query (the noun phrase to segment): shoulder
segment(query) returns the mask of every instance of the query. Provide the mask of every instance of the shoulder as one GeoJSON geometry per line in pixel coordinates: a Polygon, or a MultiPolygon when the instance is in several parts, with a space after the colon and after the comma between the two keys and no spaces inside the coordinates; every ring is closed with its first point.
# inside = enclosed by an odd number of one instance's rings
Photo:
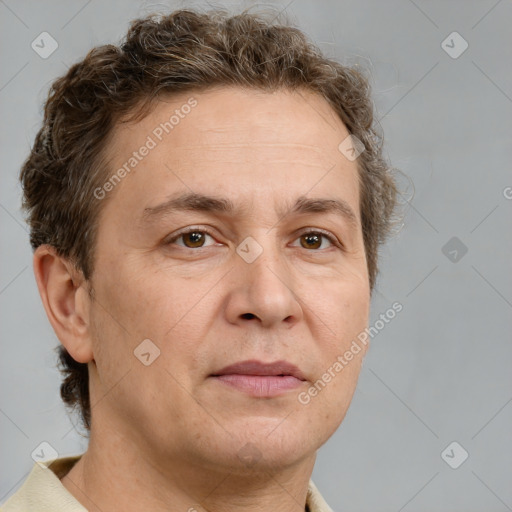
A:
{"type": "Polygon", "coordinates": [[[60,480],[82,456],[78,455],[36,463],[21,486],[0,508],[0,512],[26,512],[36,510],[40,512],[86,512],[85,508],[72,496],[62,484],[60,480]]]}

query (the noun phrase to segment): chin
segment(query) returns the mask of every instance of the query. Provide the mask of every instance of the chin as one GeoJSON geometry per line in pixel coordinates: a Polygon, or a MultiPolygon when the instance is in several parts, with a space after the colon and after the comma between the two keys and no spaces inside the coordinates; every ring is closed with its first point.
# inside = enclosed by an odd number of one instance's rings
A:
{"type": "Polygon", "coordinates": [[[297,421],[293,412],[290,416],[277,417],[252,418],[246,421],[234,422],[230,425],[230,431],[233,436],[230,446],[228,458],[235,457],[234,464],[241,472],[259,470],[274,471],[278,468],[282,468],[296,464],[305,458],[313,456],[318,449],[329,438],[329,432],[323,430],[324,425],[313,425],[306,421],[297,421]],[[236,447],[235,452],[231,451],[232,446],[236,447]]]}

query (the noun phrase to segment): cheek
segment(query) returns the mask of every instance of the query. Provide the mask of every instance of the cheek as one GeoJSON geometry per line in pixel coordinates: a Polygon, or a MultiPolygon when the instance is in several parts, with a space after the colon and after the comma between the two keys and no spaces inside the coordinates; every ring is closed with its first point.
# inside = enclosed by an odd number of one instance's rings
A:
{"type": "Polygon", "coordinates": [[[339,285],[336,292],[324,296],[331,298],[327,303],[324,297],[324,306],[328,304],[330,314],[325,316],[333,320],[328,324],[330,328],[327,341],[322,344],[322,362],[318,369],[316,380],[308,392],[311,398],[311,402],[315,401],[318,412],[324,419],[339,424],[343,418],[349,405],[355,389],[360,371],[363,358],[367,351],[368,345],[361,342],[358,337],[367,327],[369,315],[369,294],[360,283],[355,282],[350,285],[339,285]]]}
{"type": "MultiPolygon", "coordinates": [[[[197,318],[208,318],[207,301],[200,299],[205,293],[204,285],[198,285],[162,272],[152,272],[141,267],[137,272],[126,268],[117,270],[117,275],[111,274],[109,280],[105,279],[102,294],[103,307],[97,308],[103,325],[109,330],[104,329],[99,334],[108,351],[108,359],[115,357],[117,366],[128,367],[140,364],[133,352],[144,346],[159,356],[154,363],[161,368],[166,368],[184,384],[189,380],[187,369],[194,366],[200,354],[198,349],[206,327],[201,328],[197,318]],[[127,283],[121,288],[114,283],[127,283]],[[149,339],[156,346],[144,341],[149,339]]],[[[121,370],[117,368],[114,372],[118,374],[121,370]]],[[[165,379],[170,376],[164,374],[165,379]]]]}
{"type": "Polygon", "coordinates": [[[344,377],[343,382],[343,386],[355,386],[363,359],[368,349],[368,344],[361,341],[360,333],[364,333],[367,327],[369,318],[369,296],[360,289],[351,295],[349,299],[345,298],[337,327],[338,336],[334,347],[330,354],[330,360],[326,362],[329,368],[336,366],[330,370],[332,374],[333,370],[336,374],[343,373],[344,377]],[[340,369],[339,363],[344,367],[340,369]]]}
{"type": "Polygon", "coordinates": [[[169,276],[150,272],[147,266],[125,259],[122,265],[105,267],[103,274],[103,278],[99,287],[99,299],[104,301],[105,312],[116,325],[134,341],[142,336],[143,339],[158,332],[156,319],[159,319],[160,324],[166,323],[168,329],[176,322],[175,317],[179,315],[181,307],[180,296],[183,296],[183,290],[178,290],[169,276]]]}
{"type": "Polygon", "coordinates": [[[343,333],[340,349],[348,349],[347,344],[350,344],[367,327],[369,318],[370,304],[369,296],[364,291],[359,290],[359,293],[354,293],[349,300],[345,300],[343,309],[344,313],[341,319],[342,324],[338,326],[341,333],[343,333]]]}
{"type": "Polygon", "coordinates": [[[329,289],[318,295],[318,300],[321,301],[323,312],[319,313],[328,320],[327,324],[329,328],[329,341],[327,352],[332,360],[349,348],[352,342],[367,326],[369,318],[370,304],[370,298],[367,280],[359,279],[354,279],[349,281],[339,281],[329,286],[329,289]]]}

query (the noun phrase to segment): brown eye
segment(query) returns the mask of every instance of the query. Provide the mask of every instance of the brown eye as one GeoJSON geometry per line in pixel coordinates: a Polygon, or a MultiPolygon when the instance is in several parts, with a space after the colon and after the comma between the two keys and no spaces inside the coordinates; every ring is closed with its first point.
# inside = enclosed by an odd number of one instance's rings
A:
{"type": "Polygon", "coordinates": [[[322,245],[323,239],[327,239],[331,245],[335,245],[334,239],[328,235],[321,232],[312,231],[303,234],[300,236],[301,246],[306,249],[320,249],[321,245],[322,245]]]}
{"type": "Polygon", "coordinates": [[[194,231],[192,232],[185,233],[181,235],[181,236],[186,246],[192,248],[202,247],[204,243],[204,233],[199,231],[194,231]]]}
{"type": "Polygon", "coordinates": [[[205,244],[206,237],[214,238],[207,231],[199,229],[190,229],[189,231],[183,232],[175,236],[171,239],[166,242],[166,245],[177,245],[181,247],[195,249],[206,247],[205,244]],[[182,240],[182,243],[175,243],[179,240],[182,240]]]}
{"type": "Polygon", "coordinates": [[[320,247],[321,245],[322,239],[322,235],[318,234],[314,233],[316,234],[310,234],[302,235],[301,238],[301,244],[304,248],[311,249],[316,249],[320,247]],[[305,243],[304,245],[302,242],[303,240],[305,243]]]}

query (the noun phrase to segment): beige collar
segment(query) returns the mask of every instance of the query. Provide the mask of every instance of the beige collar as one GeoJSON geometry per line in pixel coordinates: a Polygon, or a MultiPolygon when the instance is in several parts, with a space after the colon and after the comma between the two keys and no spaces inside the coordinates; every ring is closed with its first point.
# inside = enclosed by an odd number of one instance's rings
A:
{"type": "MultiPolygon", "coordinates": [[[[60,478],[66,475],[82,455],[55,459],[35,464],[27,478],[22,485],[7,501],[1,508],[1,512],[27,512],[33,510],[36,503],[38,512],[88,512],[61,483],[60,478]]],[[[314,483],[310,479],[306,503],[306,510],[310,512],[333,512],[320,494],[314,483]]]]}

